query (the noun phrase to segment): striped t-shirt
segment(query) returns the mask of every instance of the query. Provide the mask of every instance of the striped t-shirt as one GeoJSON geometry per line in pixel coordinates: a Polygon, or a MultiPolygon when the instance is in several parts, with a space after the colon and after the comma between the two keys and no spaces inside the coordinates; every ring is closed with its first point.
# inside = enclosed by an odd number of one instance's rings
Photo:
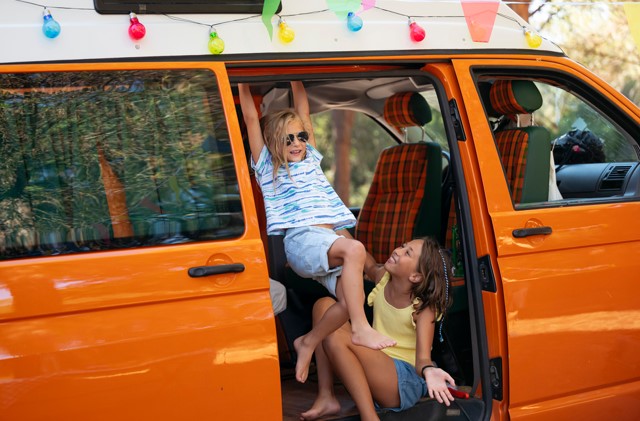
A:
{"type": "Polygon", "coordinates": [[[273,179],[273,166],[271,155],[265,145],[262,150],[257,163],[251,162],[253,168],[264,199],[267,225],[267,234],[283,234],[284,229],[324,224],[332,224],[336,230],[355,226],[356,220],[353,214],[344,204],[326,178],[320,166],[322,155],[308,143],[305,159],[299,162],[289,162],[290,178],[283,164],[278,170],[275,183],[273,179]]]}

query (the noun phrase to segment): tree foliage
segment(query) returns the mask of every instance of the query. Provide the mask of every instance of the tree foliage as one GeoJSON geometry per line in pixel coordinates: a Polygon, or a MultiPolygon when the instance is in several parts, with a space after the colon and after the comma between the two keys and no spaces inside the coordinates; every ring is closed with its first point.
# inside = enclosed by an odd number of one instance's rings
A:
{"type": "Polygon", "coordinates": [[[530,3],[529,10],[531,14],[529,20],[533,27],[538,29],[543,36],[559,45],[568,56],[587,67],[634,102],[640,105],[640,86],[638,82],[640,74],[640,47],[635,45],[623,6],[619,2],[601,1],[590,3],[578,2],[572,3],[564,1],[551,0],[547,1],[535,0],[530,3]]]}

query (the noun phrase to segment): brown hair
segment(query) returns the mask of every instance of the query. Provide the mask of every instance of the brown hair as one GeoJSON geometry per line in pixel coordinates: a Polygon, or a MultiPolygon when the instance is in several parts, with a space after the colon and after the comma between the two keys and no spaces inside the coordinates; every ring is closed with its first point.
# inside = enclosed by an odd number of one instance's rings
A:
{"type": "Polygon", "coordinates": [[[413,285],[413,296],[419,298],[419,303],[415,306],[417,314],[423,309],[429,307],[435,311],[437,319],[444,315],[447,309],[452,303],[452,299],[449,293],[449,280],[452,275],[451,269],[451,265],[448,253],[441,249],[437,241],[430,237],[418,238],[423,240],[423,244],[421,253],[418,264],[417,270],[423,277],[423,281],[413,285]]]}
{"type": "Polygon", "coordinates": [[[286,144],[287,128],[289,124],[294,121],[298,121],[304,128],[304,123],[300,116],[292,109],[286,109],[269,114],[262,118],[261,124],[263,133],[264,142],[272,157],[274,186],[275,184],[276,176],[280,166],[284,165],[289,177],[291,177],[289,166],[286,156],[286,144]]]}

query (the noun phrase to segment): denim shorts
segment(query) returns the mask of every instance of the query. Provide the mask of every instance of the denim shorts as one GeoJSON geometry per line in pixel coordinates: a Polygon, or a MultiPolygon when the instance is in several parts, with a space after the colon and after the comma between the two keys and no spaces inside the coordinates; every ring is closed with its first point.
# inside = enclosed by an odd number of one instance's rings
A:
{"type": "Polygon", "coordinates": [[[325,228],[311,226],[287,229],[284,238],[284,244],[286,256],[290,267],[300,276],[306,278],[311,278],[317,281],[327,288],[332,295],[336,297],[336,289],[337,279],[341,274],[342,270],[342,266],[329,268],[328,257],[328,252],[333,243],[342,236],[337,235],[333,230],[325,228]]]}
{"type": "Polygon", "coordinates": [[[400,397],[400,406],[395,408],[381,408],[397,412],[408,409],[414,406],[427,392],[427,387],[424,378],[418,375],[415,370],[414,366],[404,361],[396,359],[393,359],[397,374],[398,380],[398,389],[400,397]]]}

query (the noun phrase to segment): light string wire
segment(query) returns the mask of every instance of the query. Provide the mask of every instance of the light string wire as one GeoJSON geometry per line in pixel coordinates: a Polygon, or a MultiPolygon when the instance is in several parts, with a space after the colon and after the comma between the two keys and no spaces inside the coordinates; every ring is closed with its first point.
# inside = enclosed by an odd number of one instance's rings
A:
{"type": "MultiPolygon", "coordinates": [[[[172,20],[204,26],[211,27],[259,18],[263,15],[255,14],[212,24],[167,14],[160,14],[172,20]]],[[[590,2],[563,2],[543,3],[541,6],[549,5],[578,6],[611,5],[640,4],[640,1],[621,2],[623,1],[608,2],[596,1],[590,2]]],[[[378,6],[373,6],[372,9],[376,9],[407,18],[421,18],[425,19],[432,18],[463,18],[463,15],[409,15],[378,6]]],[[[46,5],[26,0],[13,0],[21,3],[54,10],[72,10],[95,11],[95,8],[90,8],[46,5]]],[[[322,13],[330,10],[328,9],[323,9],[319,10],[289,14],[277,14],[278,17],[291,17],[322,13]]],[[[515,19],[498,12],[497,15],[514,22],[524,30],[528,28],[515,19]]],[[[509,5],[530,4],[529,2],[521,1],[502,1],[502,3],[509,5]]],[[[461,0],[441,0],[442,3],[461,3],[461,0]]]]}

